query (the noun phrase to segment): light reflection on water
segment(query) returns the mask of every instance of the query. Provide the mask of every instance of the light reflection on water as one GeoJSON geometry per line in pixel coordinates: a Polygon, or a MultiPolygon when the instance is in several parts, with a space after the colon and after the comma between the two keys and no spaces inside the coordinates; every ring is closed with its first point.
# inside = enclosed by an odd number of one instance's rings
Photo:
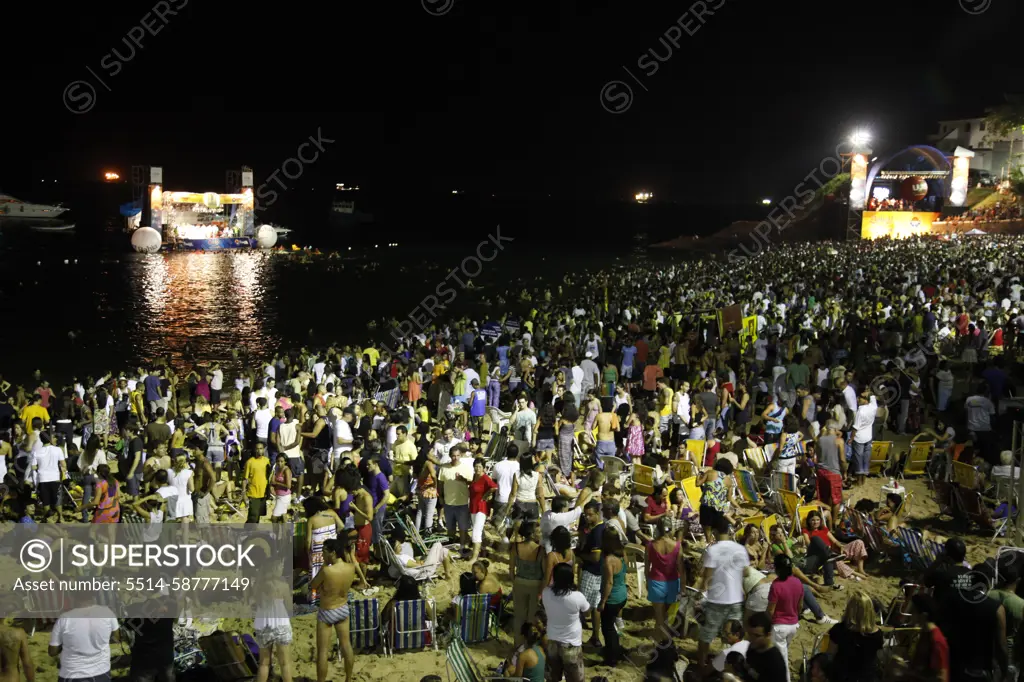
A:
{"type": "Polygon", "coordinates": [[[140,258],[133,283],[141,309],[131,343],[135,354],[149,360],[157,348],[162,355],[169,355],[176,366],[188,364],[183,358],[186,342],[190,342],[202,359],[230,360],[234,349],[243,349],[256,358],[274,352],[281,340],[268,325],[267,312],[274,307],[264,301],[273,287],[267,284],[271,277],[270,256],[257,252],[232,253],[184,253],[154,254],[140,258]]]}

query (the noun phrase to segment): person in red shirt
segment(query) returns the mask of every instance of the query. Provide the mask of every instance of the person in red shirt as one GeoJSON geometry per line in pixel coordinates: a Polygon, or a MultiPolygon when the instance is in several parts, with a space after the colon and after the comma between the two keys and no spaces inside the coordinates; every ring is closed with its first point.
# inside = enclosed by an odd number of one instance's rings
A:
{"type": "MultiPolygon", "coordinates": [[[[643,382],[643,389],[653,394],[657,389],[657,380],[664,377],[664,371],[658,364],[651,364],[644,367],[643,382]]],[[[637,358],[640,354],[638,347],[637,358]]]]}
{"type": "Polygon", "coordinates": [[[485,472],[484,460],[480,457],[474,461],[474,477],[469,486],[469,511],[472,521],[472,537],[473,551],[470,563],[476,562],[480,553],[483,536],[483,528],[488,515],[488,501],[499,487],[485,472]]]}
{"type": "Polygon", "coordinates": [[[949,646],[946,638],[936,623],[938,616],[938,605],[930,595],[918,593],[911,598],[911,610],[913,621],[920,629],[920,635],[913,659],[910,664],[911,669],[917,671],[929,671],[937,682],[949,682],[949,646]]]}
{"type": "Polygon", "coordinates": [[[643,364],[647,364],[647,359],[649,352],[649,346],[646,338],[640,337],[635,342],[635,346],[637,350],[636,357],[636,361],[643,364]]]}

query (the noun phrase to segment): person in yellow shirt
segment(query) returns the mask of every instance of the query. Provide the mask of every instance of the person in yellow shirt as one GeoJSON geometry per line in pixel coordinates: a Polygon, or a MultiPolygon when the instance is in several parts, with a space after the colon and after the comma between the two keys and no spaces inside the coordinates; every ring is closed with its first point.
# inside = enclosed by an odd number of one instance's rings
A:
{"type": "Polygon", "coordinates": [[[32,424],[32,420],[37,417],[41,419],[44,425],[50,422],[49,412],[41,404],[42,396],[34,393],[31,397],[31,402],[21,410],[20,418],[24,425],[28,434],[33,433],[32,424]]]}
{"type": "Polygon", "coordinates": [[[246,523],[259,523],[261,517],[266,514],[266,495],[268,484],[268,473],[270,462],[265,453],[265,447],[263,443],[257,442],[253,456],[246,462],[243,486],[246,490],[248,501],[248,511],[246,523]]]}
{"type": "Polygon", "coordinates": [[[408,434],[408,427],[401,425],[396,428],[396,441],[392,448],[391,457],[393,464],[393,476],[391,492],[398,498],[405,498],[410,493],[410,484],[411,466],[418,454],[417,448],[408,434]]]}
{"type": "Polygon", "coordinates": [[[437,379],[447,373],[449,370],[450,365],[447,359],[441,357],[436,360],[433,369],[433,378],[437,379]]]}
{"type": "Polygon", "coordinates": [[[371,346],[363,349],[362,355],[369,357],[370,362],[373,367],[376,367],[379,361],[380,354],[378,350],[371,346]]]}

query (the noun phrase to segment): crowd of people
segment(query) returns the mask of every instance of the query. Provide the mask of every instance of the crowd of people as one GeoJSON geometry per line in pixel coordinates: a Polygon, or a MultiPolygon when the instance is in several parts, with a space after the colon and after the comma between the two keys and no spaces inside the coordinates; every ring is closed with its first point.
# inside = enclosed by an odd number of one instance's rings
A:
{"type": "MultiPolygon", "coordinates": [[[[1024,322],[1019,271],[1024,239],[1002,236],[967,243],[934,239],[785,245],[739,261],[715,259],[624,266],[565,278],[557,291],[508,292],[501,298],[526,304],[515,326],[502,314],[497,336],[467,317],[430,325],[408,336],[394,319],[383,328],[391,336],[362,345],[296,349],[265,360],[181,367],[167,360],[53,386],[40,371],[22,387],[0,380],[4,516],[18,523],[122,522],[130,515],[150,523],[299,522],[304,586],[300,600],[317,611],[317,680],[332,680],[329,661],[337,637],[349,681],[356,658],[348,634],[349,596],[369,596],[398,580],[394,601],[418,598],[420,578],[443,575],[459,595],[489,594],[515,644],[505,672],[529,679],[583,681],[585,666],[636,662],[641,652],[624,650],[620,638],[629,599],[653,605],[657,654],[642,662],[650,679],[669,679],[689,608],[699,603],[698,650],[690,674],[760,682],[787,682],[796,659],[788,649],[803,617],[829,629],[829,645],[809,668],[814,682],[869,682],[882,676],[875,654],[883,647],[879,605],[855,589],[840,623],[826,614],[816,599],[866,578],[877,555],[898,554],[892,541],[869,551],[848,527],[855,494],[865,495],[873,444],[887,432],[935,439],[929,470],[937,480],[948,479],[953,460],[977,466],[979,488],[1015,464],[1004,415],[1015,383],[1024,322]],[[781,474],[814,511],[768,528],[741,497],[743,471],[765,482],[781,474]],[[734,306],[752,328],[730,329],[709,313],[734,306]],[[635,560],[645,565],[643,592],[625,577],[635,560]],[[507,562],[511,583],[507,595],[491,566],[507,562]],[[712,659],[711,648],[720,637],[727,650],[712,659]]],[[[927,585],[897,610],[921,633],[908,674],[946,681],[1016,671],[1014,640],[1024,613],[1012,562],[1000,569],[997,590],[965,580],[963,543],[953,538],[921,583],[927,585]]],[[[61,679],[109,679],[109,649],[63,647],[67,622],[53,628],[50,653],[61,656],[61,679]]],[[[254,623],[263,681],[276,655],[283,679],[292,680],[290,622],[281,618],[254,623]]],[[[902,494],[893,494],[870,518],[891,533],[906,523],[902,494]]],[[[174,676],[166,660],[132,658],[132,675],[162,674],[174,676]]],[[[895,476],[903,461],[896,451],[884,468],[895,476]]]]}

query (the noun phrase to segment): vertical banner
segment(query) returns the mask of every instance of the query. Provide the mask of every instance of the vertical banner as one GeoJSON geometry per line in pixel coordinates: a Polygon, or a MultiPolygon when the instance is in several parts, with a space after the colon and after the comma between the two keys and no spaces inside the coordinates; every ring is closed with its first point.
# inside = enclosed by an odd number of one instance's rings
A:
{"type": "Polygon", "coordinates": [[[850,207],[855,210],[863,210],[866,201],[867,191],[866,183],[867,173],[867,158],[864,154],[858,153],[853,155],[851,162],[850,178],[851,182],[850,193],[850,207]]]}
{"type": "Polygon", "coordinates": [[[745,353],[750,346],[757,338],[757,315],[754,316],[744,317],[742,321],[742,328],[739,333],[739,337],[741,345],[741,352],[745,353]]]}
{"type": "Polygon", "coordinates": [[[959,207],[964,205],[966,200],[969,184],[969,173],[970,159],[965,156],[955,156],[953,164],[953,171],[951,185],[950,202],[955,206],[959,207]]]}

